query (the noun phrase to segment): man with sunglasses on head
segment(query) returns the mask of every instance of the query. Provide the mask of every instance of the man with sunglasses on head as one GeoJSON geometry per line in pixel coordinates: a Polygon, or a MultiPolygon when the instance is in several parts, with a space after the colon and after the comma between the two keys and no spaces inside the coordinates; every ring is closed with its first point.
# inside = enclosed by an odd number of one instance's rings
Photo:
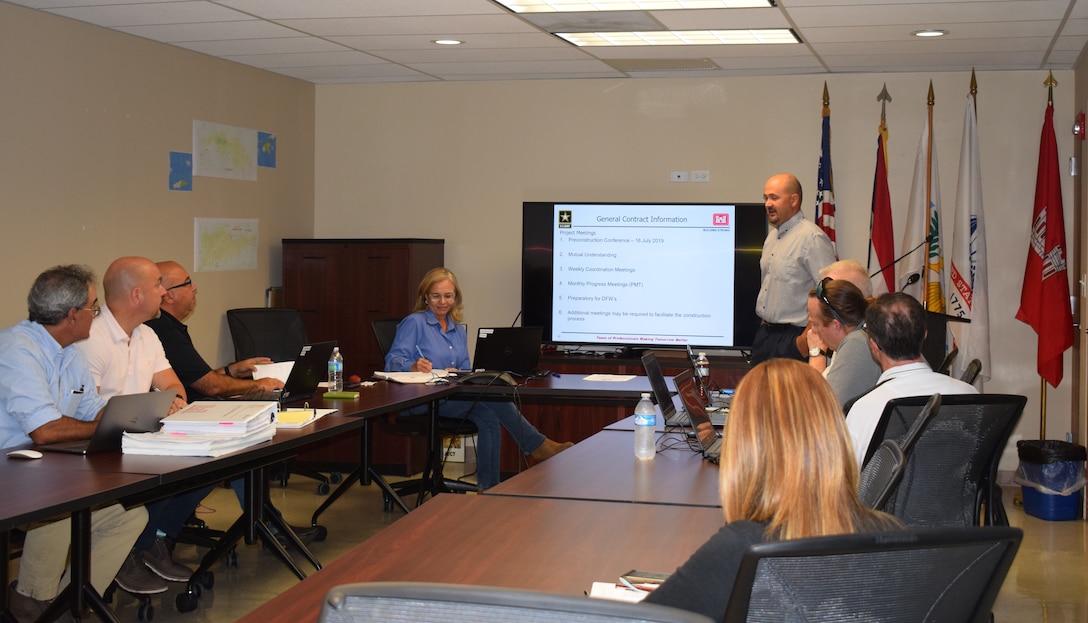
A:
{"type": "Polygon", "coordinates": [[[802,189],[799,180],[793,174],[778,174],[767,180],[763,194],[768,221],[772,228],[764,243],[760,260],[761,284],[756,303],[756,312],[762,320],[754,338],[751,363],[755,365],[767,359],[781,357],[805,360],[804,345],[804,333],[808,316],[807,302],[809,293],[819,280],[819,271],[836,260],[835,251],[829,237],[814,223],[806,219],[801,211],[802,189]]]}
{"type": "Polygon", "coordinates": [[[870,305],[865,314],[870,352],[883,371],[873,389],[855,400],[852,405],[847,405],[847,426],[852,439],[859,466],[862,466],[873,435],[888,401],[900,397],[978,393],[975,387],[959,380],[933,371],[923,358],[922,349],[926,334],[926,313],[918,300],[904,293],[888,293],[880,296],[870,305]]]}

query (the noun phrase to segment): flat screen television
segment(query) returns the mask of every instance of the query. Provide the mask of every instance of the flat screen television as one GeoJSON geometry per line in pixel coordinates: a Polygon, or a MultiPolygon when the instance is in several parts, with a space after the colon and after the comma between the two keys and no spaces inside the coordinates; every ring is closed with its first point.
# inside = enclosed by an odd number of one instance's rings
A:
{"type": "Polygon", "coordinates": [[[759,323],[754,307],[760,280],[759,259],[768,228],[763,203],[614,203],[524,202],[523,207],[522,300],[523,326],[542,326],[546,343],[584,346],[589,350],[701,347],[742,350],[750,349],[759,323]]]}

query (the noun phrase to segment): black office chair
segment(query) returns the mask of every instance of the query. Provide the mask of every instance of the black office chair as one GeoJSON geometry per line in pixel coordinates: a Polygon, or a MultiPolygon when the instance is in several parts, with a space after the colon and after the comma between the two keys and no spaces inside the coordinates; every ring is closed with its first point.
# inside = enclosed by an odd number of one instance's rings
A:
{"type": "Polygon", "coordinates": [[[990,620],[992,607],[1024,535],[1020,529],[1007,527],[974,527],[970,528],[916,528],[899,531],[841,535],[755,544],[743,556],[724,619],[724,623],[765,622],[845,621],[893,623],[934,623],[945,621],[980,623],[990,620]]]}
{"type": "Polygon", "coordinates": [[[872,436],[862,467],[867,466],[883,441],[890,438],[895,439],[905,458],[909,455],[922,431],[939,412],[941,404],[941,393],[931,395],[920,412],[904,412],[897,408],[898,402],[892,401],[885,405],[885,409],[880,418],[872,436]],[[913,421],[907,421],[908,416],[913,421]]]}
{"type": "Polygon", "coordinates": [[[466,585],[412,582],[376,582],[336,586],[326,596],[318,623],[359,623],[375,621],[409,621],[427,623],[525,623],[545,621],[559,621],[575,623],[624,623],[645,622],[668,623],[711,623],[711,619],[696,613],[656,604],[637,604],[536,591],[466,585]]]}
{"type": "Polygon", "coordinates": [[[306,330],[299,310],[288,308],[240,308],[227,310],[226,317],[234,346],[236,361],[258,356],[268,357],[277,362],[294,361],[307,341],[306,330]]]}
{"type": "Polygon", "coordinates": [[[870,508],[881,510],[902,479],[905,462],[904,454],[895,440],[887,439],[881,445],[872,458],[861,472],[859,483],[858,496],[861,502],[870,508]]]}
{"type": "MultiPolygon", "coordinates": [[[[389,434],[404,436],[423,436],[428,438],[428,454],[421,478],[389,484],[401,496],[417,494],[417,508],[428,493],[432,495],[442,491],[461,492],[474,491],[476,486],[457,480],[445,478],[443,474],[447,452],[442,443],[443,438],[477,434],[477,427],[472,422],[441,418],[437,421],[439,434],[434,439],[430,438],[430,418],[429,414],[407,415],[393,413],[377,419],[380,429],[389,434]]],[[[397,327],[402,319],[396,318],[372,320],[372,328],[383,357],[387,355],[394,341],[397,327]]],[[[383,506],[387,511],[392,510],[393,500],[387,495],[383,495],[383,506]]]]}
{"type": "MultiPolygon", "coordinates": [[[[996,394],[943,395],[938,413],[918,433],[912,449],[906,453],[906,466],[901,483],[884,508],[910,526],[954,526],[1009,525],[1001,498],[1002,492],[997,482],[997,471],[1002,452],[1023,411],[1026,401],[1025,396],[996,394]]],[[[881,437],[906,441],[918,417],[932,398],[928,395],[890,400],[878,428],[883,430],[881,437]]]]}
{"type": "MultiPolygon", "coordinates": [[[[267,357],[277,362],[296,360],[304,345],[308,343],[305,327],[301,315],[297,309],[287,308],[238,308],[227,310],[226,316],[234,347],[236,361],[260,356],[267,357]]],[[[317,494],[324,495],[330,492],[330,484],[337,484],[341,479],[341,475],[334,471],[327,476],[295,461],[288,461],[283,469],[276,474],[281,486],[286,487],[291,473],[317,480],[317,494]]]]}
{"type": "Polygon", "coordinates": [[[982,365],[980,360],[976,358],[970,361],[959,379],[969,384],[973,384],[981,372],[982,365]]]}

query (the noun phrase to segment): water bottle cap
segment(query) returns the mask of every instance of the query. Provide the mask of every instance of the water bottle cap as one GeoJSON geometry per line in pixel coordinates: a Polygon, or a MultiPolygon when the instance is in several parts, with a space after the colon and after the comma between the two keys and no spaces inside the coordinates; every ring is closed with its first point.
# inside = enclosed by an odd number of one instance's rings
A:
{"type": "Polygon", "coordinates": [[[706,357],[706,353],[704,352],[699,352],[698,355],[700,357],[706,357]]]}
{"type": "Polygon", "coordinates": [[[647,392],[644,392],[641,394],[641,398],[644,399],[649,399],[651,396],[651,394],[647,392]]]}

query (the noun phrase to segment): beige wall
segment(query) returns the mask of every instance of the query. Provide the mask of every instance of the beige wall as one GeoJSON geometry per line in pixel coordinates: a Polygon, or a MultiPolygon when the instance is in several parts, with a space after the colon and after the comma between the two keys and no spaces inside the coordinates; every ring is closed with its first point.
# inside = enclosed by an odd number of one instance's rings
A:
{"type": "MultiPolygon", "coordinates": [[[[467,293],[466,320],[472,327],[509,324],[519,311],[521,202],[528,200],[643,201],[761,201],[763,180],[780,170],[797,173],[806,189],[805,211],[811,218],[819,149],[821,96],[825,76],[716,79],[536,81],[530,82],[325,86],[317,87],[315,227],[316,236],[445,237],[447,265],[457,272],[467,293]],[[669,170],[710,170],[711,184],[668,183],[669,170]]],[[[1017,435],[1032,438],[1038,435],[1039,382],[1035,370],[1035,336],[1029,327],[1013,319],[1019,300],[1032,208],[1040,130],[1046,101],[1045,71],[980,73],[978,110],[989,252],[993,377],[986,391],[1026,394],[1031,399],[1017,435]]],[[[840,256],[866,260],[879,105],[875,99],[885,82],[894,100],[888,105],[890,178],[897,244],[901,237],[930,78],[935,90],[934,122],[944,211],[944,239],[949,247],[965,103],[969,73],[829,75],[840,256]]],[[[1068,429],[1073,375],[1068,354],[1064,383],[1048,393],[1050,437],[1063,437],[1068,429]]],[[[1059,72],[1055,100],[1063,171],[1072,149],[1066,133],[1073,111],[1073,72],[1059,72]]],[[[1072,181],[1063,177],[1066,213],[1072,211],[1072,181]]]]}
{"type": "Polygon", "coordinates": [[[280,238],[310,236],[313,232],[313,152],[314,86],[308,83],[0,2],[0,209],[3,213],[0,250],[5,295],[0,301],[0,327],[26,317],[25,296],[34,277],[44,268],[61,263],[86,263],[101,276],[111,260],[123,255],[144,255],[156,260],[174,259],[193,269],[193,217],[260,218],[260,242],[258,270],[196,273],[193,280],[199,285],[199,306],[189,323],[198,348],[213,367],[233,357],[223,313],[227,308],[264,305],[264,288],[281,282],[280,238]],[[278,168],[259,170],[257,182],[195,177],[193,192],[167,191],[168,151],[192,152],[192,121],[196,119],[251,128],[278,134],[278,168]]]}
{"type": "MultiPolygon", "coordinates": [[[[0,326],[25,318],[25,292],[40,269],[62,262],[85,262],[101,273],[114,257],[131,253],[192,263],[193,217],[260,218],[262,238],[258,271],[197,273],[201,304],[190,323],[199,349],[216,365],[231,356],[223,309],[262,304],[265,287],[280,284],[280,237],[444,237],[448,265],[458,271],[468,294],[467,321],[473,326],[511,323],[519,309],[520,205],[524,200],[759,201],[764,178],[778,171],[795,171],[807,188],[806,211],[811,216],[818,153],[820,99],[824,78],[812,76],[722,79],[540,81],[315,87],[301,82],[0,2],[0,209],[3,215],[0,254],[8,296],[0,301],[0,326]],[[190,151],[193,118],[275,132],[279,140],[279,168],[261,169],[257,183],[197,177],[192,194],[166,191],[167,151],[190,151]],[[669,170],[710,169],[710,184],[669,184],[669,170]]],[[[1026,394],[1031,399],[1017,435],[1034,438],[1038,432],[1038,380],[1034,367],[1035,337],[1029,328],[1013,319],[1020,290],[1033,195],[1038,142],[1045,100],[1044,71],[979,73],[979,110],[990,256],[994,378],[986,390],[1026,394]]],[[[944,206],[950,211],[955,192],[967,73],[830,75],[835,176],[839,215],[840,256],[865,259],[878,108],[875,98],[885,81],[894,99],[889,106],[891,189],[899,239],[930,78],[938,97],[934,115],[944,206]]],[[[1073,153],[1066,133],[1074,111],[1073,72],[1059,72],[1055,100],[1061,164],[1073,153]]],[[[1072,368],[1067,362],[1065,383],[1048,394],[1050,437],[1063,437],[1070,423],[1072,368]]],[[[1067,230],[1072,228],[1072,181],[1064,177],[1067,230]]],[[[951,212],[946,213],[944,238],[951,241],[951,212]]]]}

